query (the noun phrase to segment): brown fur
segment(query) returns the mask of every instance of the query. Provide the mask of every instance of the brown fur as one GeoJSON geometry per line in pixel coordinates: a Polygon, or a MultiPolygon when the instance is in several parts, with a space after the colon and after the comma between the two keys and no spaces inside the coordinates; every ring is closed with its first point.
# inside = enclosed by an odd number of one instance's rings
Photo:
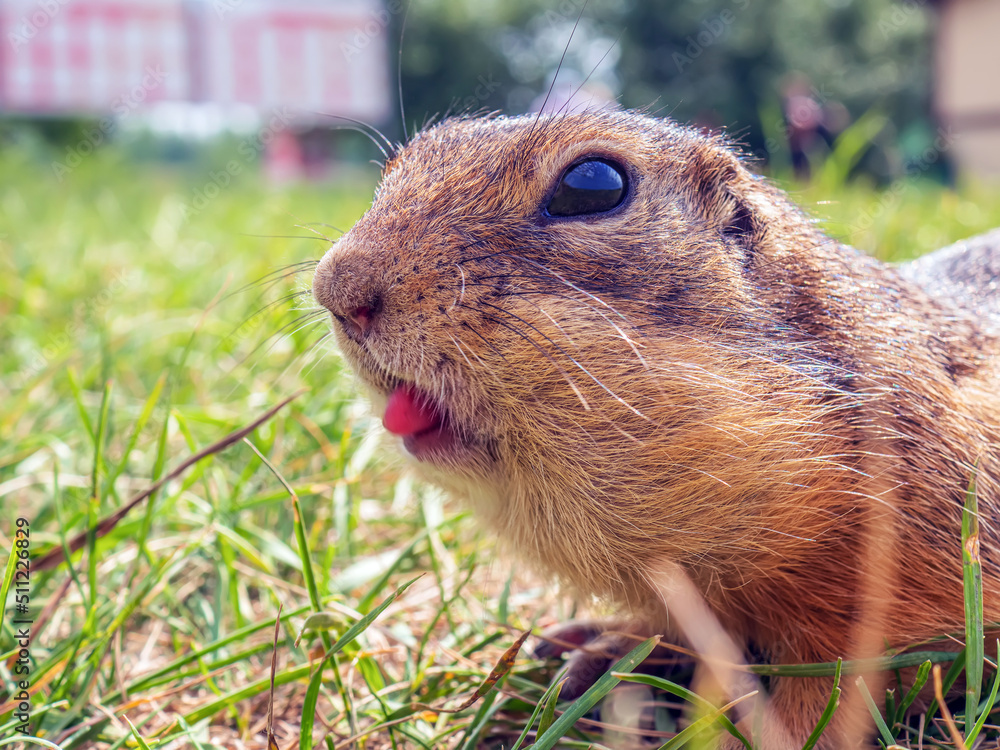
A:
{"type": "MultiPolygon", "coordinates": [[[[745,169],[723,141],[638,114],[607,112],[540,117],[448,120],[419,134],[388,163],[372,209],[326,255],[315,273],[314,294],[335,316],[374,303],[372,326],[360,344],[334,325],[342,349],[379,410],[399,382],[416,383],[445,410],[460,445],[435,461],[414,461],[418,473],[472,502],[485,523],[522,557],[579,590],[629,606],[657,633],[668,624],[651,581],[662,559],[680,565],[738,644],[753,643],[775,662],[826,661],[865,653],[885,642],[898,648],[963,628],[960,523],[963,495],[977,461],[987,619],[1000,620],[998,509],[1000,393],[1000,235],[899,269],[881,263],[823,235],[783,194],[745,169]],[[628,168],[632,192],[623,206],[603,216],[547,219],[541,212],[563,169],[585,154],[614,159],[628,168]]],[[[795,742],[808,734],[829,694],[828,681],[775,680],[771,703],[795,742]]]]}

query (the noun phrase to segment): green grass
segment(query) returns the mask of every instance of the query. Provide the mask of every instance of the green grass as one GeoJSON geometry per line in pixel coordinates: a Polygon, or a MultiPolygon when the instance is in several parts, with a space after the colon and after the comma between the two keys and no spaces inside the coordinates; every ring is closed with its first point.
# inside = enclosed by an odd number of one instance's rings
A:
{"type": "MultiPolygon", "coordinates": [[[[319,258],[336,229],[347,229],[369,204],[374,177],[364,172],[326,187],[269,188],[248,170],[197,211],[184,212],[208,182],[207,172],[180,173],[122,162],[109,150],[87,160],[60,184],[47,165],[12,153],[0,154],[0,523],[6,558],[18,517],[29,519],[32,560],[81,538],[81,551],[31,578],[31,728],[42,746],[114,748],[173,745],[196,747],[265,747],[275,618],[281,605],[271,726],[280,747],[461,748],[527,746],[531,721],[545,729],[542,745],[553,747],[585,705],[552,711],[551,672],[522,652],[486,696],[455,714],[433,709],[460,706],[485,680],[522,629],[571,617],[573,606],[525,573],[514,576],[479,538],[464,509],[409,481],[371,439],[372,421],[354,401],[350,380],[321,340],[326,321],[309,317],[308,276],[294,265],[319,258]],[[98,535],[98,522],[188,459],[235,432],[301,388],[306,392],[245,437],[204,457],[98,535]]],[[[836,235],[888,258],[905,258],[1000,224],[1000,193],[972,188],[953,193],[914,179],[885,194],[861,185],[793,187],[795,197],[836,235]]],[[[0,640],[0,746],[18,723],[12,712],[15,616],[9,597],[0,640]]],[[[899,740],[914,697],[897,695],[888,702],[874,698],[899,740]]],[[[580,722],[559,746],[591,746],[593,723],[580,722]]],[[[705,721],[669,746],[700,740],[713,708],[698,706],[705,721]]],[[[658,713],[664,743],[678,729],[671,713],[658,713]]],[[[982,692],[997,688],[987,672],[982,692]]]]}

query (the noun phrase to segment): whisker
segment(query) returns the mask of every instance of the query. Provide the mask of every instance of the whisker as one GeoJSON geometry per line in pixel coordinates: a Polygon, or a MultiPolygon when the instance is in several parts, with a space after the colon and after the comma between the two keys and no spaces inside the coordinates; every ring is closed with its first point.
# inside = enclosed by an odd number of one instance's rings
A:
{"type": "MultiPolygon", "coordinates": [[[[502,385],[499,375],[496,373],[495,368],[491,367],[484,361],[482,357],[473,351],[468,351],[483,367],[483,372],[487,373],[498,386],[502,385]]],[[[466,347],[457,339],[454,336],[450,335],[451,340],[459,351],[462,357],[471,369],[474,367],[466,352],[466,347]]]]}
{"type": "Polygon", "coordinates": [[[344,129],[359,132],[370,140],[382,154],[386,160],[390,160],[390,155],[394,155],[396,149],[392,142],[376,127],[364,121],[354,118],[342,115],[318,111],[315,113],[321,116],[343,120],[352,123],[353,126],[338,126],[337,129],[344,129]],[[382,142],[375,138],[375,134],[380,138],[382,142]]]}
{"type": "MultiPolygon", "coordinates": [[[[449,337],[471,369],[473,366],[471,362],[465,352],[465,348],[461,344],[454,336],[449,334],[449,337]]],[[[485,365],[481,357],[480,357],[474,353],[473,354],[480,362],[480,363],[485,365]]]]}
{"type": "MultiPolygon", "coordinates": [[[[501,255],[505,256],[509,254],[507,249],[502,249],[495,252],[480,256],[476,256],[469,258],[464,258],[458,261],[458,265],[462,265],[466,263],[477,262],[490,259],[501,255]]],[[[459,248],[459,251],[463,251],[478,244],[485,244],[484,240],[478,240],[459,248]]]]}
{"type": "Polygon", "coordinates": [[[403,96],[402,75],[402,59],[403,45],[408,15],[411,5],[408,0],[401,23],[399,46],[397,64],[397,81],[400,112],[401,119],[404,138],[404,143],[409,142],[406,120],[403,96]]]}
{"type": "MultiPolygon", "coordinates": [[[[522,338],[530,344],[544,356],[559,372],[564,378],[579,400],[585,411],[590,411],[591,407],[583,394],[569,375],[556,361],[551,354],[547,352],[536,342],[531,339],[528,335],[511,325],[492,316],[484,315],[484,318],[511,331],[522,338]]],[[[581,366],[580,369],[585,372],[587,371],[581,366]]]]}
{"type": "MultiPolygon", "coordinates": [[[[306,374],[311,373],[312,369],[320,364],[329,350],[324,351],[319,349],[320,344],[333,335],[332,330],[328,329],[317,340],[294,357],[284,369],[280,373],[279,378],[283,378],[293,367],[308,356],[315,356],[315,358],[309,365],[310,368],[306,374]]],[[[315,327],[323,321],[315,319],[303,325],[297,330],[304,330],[310,327],[315,327]]],[[[298,331],[293,331],[291,335],[298,331]]],[[[301,369],[299,374],[302,375],[301,369]]]]}
{"type": "Polygon", "coordinates": [[[299,317],[296,322],[302,322],[302,325],[290,331],[286,334],[282,333],[288,326],[284,326],[275,333],[291,337],[308,326],[314,325],[318,322],[321,322],[326,317],[326,310],[317,310],[315,311],[310,311],[299,317]]]}
{"type": "MultiPolygon", "coordinates": [[[[322,322],[326,310],[314,310],[295,317],[293,320],[272,332],[236,363],[236,367],[243,365],[256,355],[265,356],[275,347],[288,329],[301,324],[322,322]],[[260,350],[270,341],[266,349],[260,350]]],[[[240,328],[236,328],[230,336],[236,333],[240,328]]]]}
{"type": "Polygon", "coordinates": [[[624,33],[624,29],[622,29],[614,41],[608,49],[597,62],[588,74],[567,99],[560,109],[560,113],[567,111],[573,100],[595,74],[597,70],[611,52],[620,41],[624,33]]]}
{"type": "MultiPolygon", "coordinates": [[[[232,376],[239,367],[246,366],[259,352],[261,357],[276,346],[280,338],[280,332],[291,326],[302,324],[299,330],[305,329],[310,325],[314,327],[323,323],[318,311],[313,311],[302,316],[298,316],[292,321],[284,326],[277,332],[271,334],[255,346],[252,350],[242,357],[227,371],[226,376],[232,376]],[[260,353],[261,349],[268,341],[272,341],[265,352],[260,353]]],[[[328,328],[325,333],[313,344],[307,347],[298,357],[315,350],[317,344],[332,334],[328,328]]],[[[230,395],[236,391],[242,384],[236,384],[230,391],[230,395]]],[[[258,364],[249,364],[249,369],[252,373],[258,364]]],[[[278,377],[283,377],[287,371],[287,366],[278,377]]]]}
{"type": "Polygon", "coordinates": [[[552,94],[560,72],[564,63],[573,38],[578,28],[581,21],[589,0],[584,0],[561,56],[552,80],[534,121],[525,138],[530,142],[535,127],[538,123],[552,94]]]}
{"type": "Polygon", "coordinates": [[[559,274],[545,266],[530,259],[522,258],[524,260],[551,274],[557,278],[565,285],[586,296],[628,322],[626,318],[614,308],[606,303],[598,297],[592,294],[570,282],[559,274]]]}
{"type": "MultiPolygon", "coordinates": [[[[647,416],[626,401],[611,389],[599,378],[589,371],[586,367],[543,332],[533,325],[514,313],[491,303],[481,300],[480,304],[490,307],[518,321],[532,330],[543,338],[613,398],[638,416],[643,419],[651,421],[647,416]]],[[[558,367],[554,359],[529,337],[521,331],[512,326],[503,323],[492,316],[488,316],[495,322],[513,331],[524,338],[547,357],[549,361],[558,367]]],[[[577,394],[586,410],[590,410],[589,404],[579,391],[573,382],[569,380],[571,386],[577,394]]],[[[640,356],[640,361],[645,363],[640,356]]]]}
{"type": "Polygon", "coordinates": [[[491,342],[470,324],[466,321],[461,321],[460,326],[470,330],[485,343],[487,347],[493,351],[500,359],[506,362],[507,360],[505,355],[491,342]]]}
{"type": "MultiPolygon", "coordinates": [[[[592,310],[607,322],[615,331],[621,339],[627,343],[632,350],[638,360],[645,369],[650,369],[645,359],[639,351],[634,341],[615,323],[602,312],[592,306],[588,305],[588,308],[592,310]]],[[[554,319],[545,309],[536,304],[536,307],[558,327],[562,330],[561,326],[554,319]]],[[[619,312],[619,317],[625,318],[619,312]]]]}
{"type": "Polygon", "coordinates": [[[331,353],[335,353],[335,350],[321,348],[326,341],[334,336],[334,330],[327,328],[321,336],[312,343],[302,354],[310,353],[314,353],[318,354],[315,365],[322,360],[324,356],[331,353]]]}
{"type": "MultiPolygon", "coordinates": [[[[524,279],[538,281],[548,281],[549,277],[537,275],[531,275],[523,273],[515,274],[499,274],[488,276],[478,276],[478,280],[502,279],[506,280],[515,279],[520,280],[524,279]]],[[[536,293],[557,297],[584,304],[587,308],[604,317],[604,315],[592,305],[575,297],[563,294],[559,294],[543,288],[536,293]]],[[[572,285],[567,285],[570,289],[590,296],[597,300],[606,308],[610,310],[627,322],[625,316],[602,300],[572,285]]],[[[515,297],[531,296],[536,290],[529,290],[525,292],[511,292],[515,297]]],[[[471,281],[470,286],[489,286],[471,281]]],[[[640,301],[648,304],[647,300],[640,301]]]]}
{"type": "Polygon", "coordinates": [[[239,233],[238,236],[250,238],[267,239],[327,239],[322,237],[318,237],[313,235],[265,235],[257,234],[239,233]]]}
{"type": "Polygon", "coordinates": [[[290,264],[274,270],[226,295],[225,299],[232,297],[258,287],[262,287],[265,289],[282,280],[313,269],[319,262],[315,260],[310,260],[290,264]]]}
{"type": "Polygon", "coordinates": [[[332,229],[341,235],[345,234],[345,231],[336,226],[326,222],[309,222],[298,225],[313,232],[312,227],[326,227],[332,229]]]}
{"type": "MultiPolygon", "coordinates": [[[[279,305],[289,303],[304,296],[312,294],[307,290],[298,290],[289,293],[270,302],[257,309],[247,320],[251,320],[261,315],[271,309],[279,305]]],[[[316,312],[326,312],[324,310],[316,312]]]]}

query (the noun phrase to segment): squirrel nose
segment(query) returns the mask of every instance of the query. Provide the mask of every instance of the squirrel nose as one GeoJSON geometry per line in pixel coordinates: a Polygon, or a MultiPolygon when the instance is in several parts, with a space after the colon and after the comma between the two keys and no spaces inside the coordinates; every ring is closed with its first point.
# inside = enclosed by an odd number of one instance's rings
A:
{"type": "Polygon", "coordinates": [[[359,342],[365,338],[371,328],[373,321],[377,314],[379,305],[377,301],[373,301],[372,303],[356,307],[345,314],[338,316],[345,332],[352,339],[359,342]]]}
{"type": "Polygon", "coordinates": [[[385,305],[384,295],[386,288],[382,275],[372,259],[368,244],[351,231],[329,249],[317,266],[313,280],[313,291],[315,300],[328,310],[347,336],[354,341],[360,343],[375,333],[385,305]]]}

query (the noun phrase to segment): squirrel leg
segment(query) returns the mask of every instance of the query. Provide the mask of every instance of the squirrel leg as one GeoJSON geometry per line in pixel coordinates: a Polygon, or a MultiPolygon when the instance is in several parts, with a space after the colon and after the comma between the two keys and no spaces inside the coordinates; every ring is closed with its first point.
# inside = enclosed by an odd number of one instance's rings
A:
{"type": "MultiPolygon", "coordinates": [[[[536,657],[546,659],[568,654],[560,697],[563,700],[573,700],[581,695],[612,667],[620,659],[654,633],[648,624],[640,621],[620,619],[602,620],[584,619],[572,621],[546,629],[541,635],[541,642],[533,649],[536,657]]],[[[664,647],[657,647],[637,671],[656,672],[661,668],[669,670],[669,665],[678,663],[677,654],[664,647]]]]}

